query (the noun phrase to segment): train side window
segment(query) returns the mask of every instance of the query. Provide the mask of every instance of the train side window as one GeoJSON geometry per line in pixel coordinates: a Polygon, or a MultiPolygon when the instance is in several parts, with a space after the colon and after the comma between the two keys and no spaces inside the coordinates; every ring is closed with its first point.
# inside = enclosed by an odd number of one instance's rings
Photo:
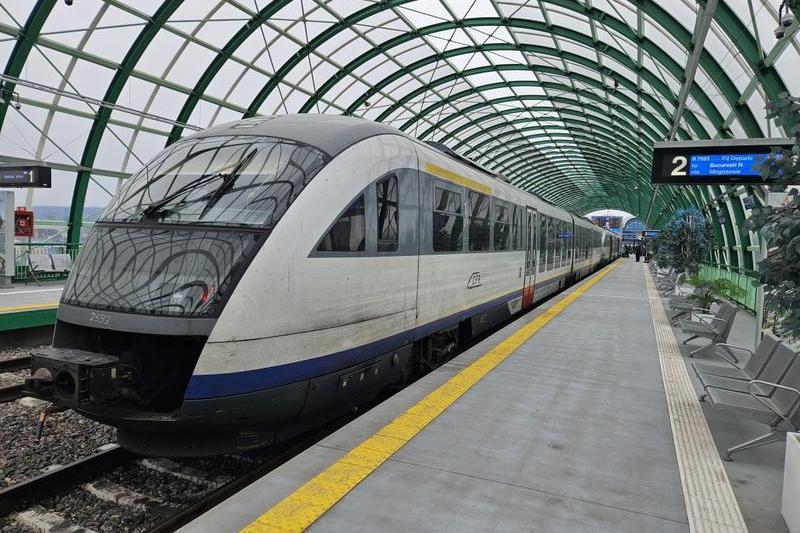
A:
{"type": "Polygon", "coordinates": [[[319,244],[318,251],[348,252],[357,252],[365,250],[365,222],[364,195],[362,194],[354,201],[350,205],[342,214],[319,244]]]}
{"type": "Polygon", "coordinates": [[[549,271],[553,269],[555,264],[556,238],[555,240],[556,228],[556,221],[554,218],[548,217],[548,249],[547,270],[549,271]]]}
{"type": "Polygon", "coordinates": [[[561,265],[563,242],[562,235],[562,230],[563,224],[561,220],[555,220],[554,243],[555,256],[554,265],[555,268],[559,268],[561,265]]]}
{"type": "Polygon", "coordinates": [[[469,251],[485,251],[490,249],[490,227],[489,223],[490,217],[490,205],[489,196],[484,195],[473,191],[469,191],[469,204],[470,208],[469,231],[469,251]]]}
{"type": "MultiPolygon", "coordinates": [[[[512,203],[512,209],[513,213],[512,220],[512,247],[516,250],[523,250],[527,249],[523,239],[523,218],[526,210],[519,206],[512,203]]],[[[530,230],[535,232],[535,229],[530,230]]]]}
{"type": "Polygon", "coordinates": [[[508,203],[498,200],[494,200],[494,250],[507,250],[511,249],[511,244],[510,240],[511,234],[511,210],[508,203]]]}
{"type": "Polygon", "coordinates": [[[392,175],[377,182],[377,250],[380,252],[388,252],[397,251],[399,247],[399,224],[398,181],[396,176],[392,175]]]}
{"type": "Polygon", "coordinates": [[[547,216],[540,214],[539,219],[539,272],[544,272],[546,264],[547,236],[547,216]]]}
{"type": "Polygon", "coordinates": [[[437,252],[458,251],[462,250],[463,221],[462,208],[462,198],[460,193],[434,186],[433,231],[433,250],[437,252]]]}
{"type": "Polygon", "coordinates": [[[587,231],[585,228],[581,228],[581,259],[586,259],[587,253],[587,231]]]}
{"type": "Polygon", "coordinates": [[[588,259],[590,255],[591,240],[591,236],[592,236],[591,230],[585,228],[584,254],[584,259],[588,259]]]}
{"type": "Polygon", "coordinates": [[[581,259],[585,259],[586,257],[586,249],[587,239],[586,230],[585,228],[581,228],[581,259]]]}

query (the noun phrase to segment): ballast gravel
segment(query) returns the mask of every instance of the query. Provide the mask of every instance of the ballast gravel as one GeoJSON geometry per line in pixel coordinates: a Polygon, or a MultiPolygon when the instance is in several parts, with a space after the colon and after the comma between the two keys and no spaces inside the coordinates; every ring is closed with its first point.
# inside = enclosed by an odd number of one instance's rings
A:
{"type": "Polygon", "coordinates": [[[30,373],[28,370],[19,370],[21,371],[4,372],[0,372],[0,388],[4,387],[8,387],[14,385],[22,384],[26,378],[30,373]]]}
{"type": "Polygon", "coordinates": [[[24,399],[0,404],[0,488],[12,485],[38,475],[45,469],[53,465],[62,465],[79,460],[94,453],[99,446],[117,441],[115,429],[86,418],[70,410],[52,414],[47,418],[41,439],[37,441],[37,421],[41,408],[24,406],[24,399]]]}
{"type": "Polygon", "coordinates": [[[39,351],[49,346],[50,345],[42,345],[33,347],[29,346],[6,348],[0,348],[0,360],[14,359],[21,357],[28,356],[34,351],[39,351]]]}

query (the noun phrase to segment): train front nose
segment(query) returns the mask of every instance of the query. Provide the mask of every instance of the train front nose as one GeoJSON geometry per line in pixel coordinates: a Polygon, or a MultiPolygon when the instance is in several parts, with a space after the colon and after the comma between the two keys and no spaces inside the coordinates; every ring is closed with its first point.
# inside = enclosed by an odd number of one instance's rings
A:
{"type": "Polygon", "coordinates": [[[119,398],[122,382],[122,374],[118,369],[119,359],[114,356],[67,348],[49,348],[43,351],[31,354],[31,376],[26,379],[26,391],[34,396],[68,408],[79,408],[90,403],[101,403],[119,398]]]}

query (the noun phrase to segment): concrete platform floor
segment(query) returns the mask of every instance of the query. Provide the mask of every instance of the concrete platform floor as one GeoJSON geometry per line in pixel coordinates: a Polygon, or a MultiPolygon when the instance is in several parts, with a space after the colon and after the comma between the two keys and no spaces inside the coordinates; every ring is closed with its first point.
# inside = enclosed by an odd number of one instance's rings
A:
{"type": "MultiPolygon", "coordinates": [[[[627,260],[557,316],[339,501],[311,526],[310,531],[548,531],[681,532],[689,530],[667,409],[642,265],[627,260]]],[[[235,531],[245,526],[519,328],[555,304],[563,294],[516,321],[380,405],[193,522],[180,531],[235,531]]]]}
{"type": "Polygon", "coordinates": [[[50,306],[57,306],[64,286],[64,281],[43,282],[40,286],[33,284],[24,285],[18,284],[11,288],[0,289],[0,313],[9,312],[16,312],[50,306]]]}

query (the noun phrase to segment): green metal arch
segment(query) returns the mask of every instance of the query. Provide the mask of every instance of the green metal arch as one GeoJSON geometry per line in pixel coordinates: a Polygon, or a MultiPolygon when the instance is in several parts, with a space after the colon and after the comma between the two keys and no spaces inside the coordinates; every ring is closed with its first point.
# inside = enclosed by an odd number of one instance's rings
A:
{"type": "MultiPolygon", "coordinates": [[[[262,9],[235,34],[225,45],[220,52],[207,67],[201,76],[178,114],[176,121],[182,123],[187,123],[201,97],[224,65],[253,32],[258,30],[262,24],[284,7],[289,4],[292,0],[274,0],[262,9]]],[[[176,124],[172,129],[167,141],[168,145],[180,139],[184,128],[176,124]]]]}
{"type": "MultiPolygon", "coordinates": [[[[17,40],[4,70],[4,74],[15,78],[19,76],[38,37],[57,0],[38,0],[30,14],[21,33],[21,37],[17,40]]],[[[9,82],[4,83],[0,82],[0,126],[2,126],[16,85],[9,82]]]]}
{"type": "MultiPolygon", "coordinates": [[[[520,64],[503,64],[493,66],[477,67],[454,75],[450,75],[439,78],[405,95],[394,105],[388,108],[378,117],[378,121],[384,121],[389,115],[418,96],[422,95],[436,86],[447,83],[459,78],[467,78],[474,75],[491,72],[522,71],[528,71],[565,77],[570,77],[588,86],[603,90],[607,88],[600,82],[580,74],[569,74],[560,69],[549,67],[537,66],[531,67],[520,64]]],[[[414,118],[408,120],[399,128],[403,131],[408,129],[415,122],[431,114],[437,109],[470,95],[481,92],[478,87],[455,93],[430,105],[416,114],[414,118]]],[[[485,85],[480,89],[488,90],[505,87],[536,87],[549,88],[558,90],[571,91],[571,86],[550,81],[540,82],[533,80],[513,80],[506,83],[499,83],[485,85]]],[[[581,95],[594,101],[605,103],[608,101],[594,93],[584,90],[581,95]]],[[[620,101],[629,105],[635,105],[636,101],[622,93],[614,94],[620,101]]],[[[636,118],[635,114],[623,107],[616,109],[619,113],[635,122],[636,118]]],[[[662,117],[669,121],[670,115],[664,110],[662,117]]],[[[547,95],[541,95],[540,100],[551,100],[547,95]]],[[[683,135],[689,135],[685,130],[681,130],[683,135]]],[[[535,98],[529,94],[530,100],[535,98]]],[[[649,111],[645,113],[650,118],[649,111]]]]}
{"type": "MultiPolygon", "coordinates": [[[[110,103],[116,103],[133,69],[150,43],[164,24],[175,11],[182,4],[183,0],[165,0],[148,23],[144,26],[121,63],[108,87],[103,100],[110,103]]],[[[91,176],[89,171],[83,170],[78,173],[73,193],[67,235],[68,242],[75,243],[80,242],[80,236],[85,198],[91,176]]],[[[109,107],[100,107],[90,130],[81,160],[81,167],[92,168],[103,135],[107,127],[112,111],[109,107]]]]}
{"type": "MultiPolygon", "coordinates": [[[[611,129],[611,134],[604,129],[591,128],[594,124],[588,121],[581,123],[590,126],[590,134],[580,129],[570,129],[570,134],[579,136],[584,135],[588,141],[594,140],[608,144],[617,143],[619,139],[631,142],[622,146],[626,147],[632,146],[640,141],[632,138],[625,132],[618,132],[611,129]]],[[[483,147],[494,139],[500,139],[506,136],[528,131],[541,130],[536,126],[524,126],[498,133],[491,138],[486,139],[464,150],[464,155],[469,156],[480,151],[483,147]]],[[[453,150],[458,150],[468,145],[486,133],[495,129],[500,129],[509,125],[513,126],[526,124],[530,124],[530,120],[525,118],[511,120],[508,124],[503,123],[486,127],[484,131],[473,134],[453,146],[453,150]]],[[[540,138],[549,138],[562,136],[563,134],[553,133],[555,134],[543,134],[540,138]]],[[[647,159],[645,155],[635,151],[643,158],[647,159]]],[[[582,121],[575,121],[576,125],[582,121]]]]}

